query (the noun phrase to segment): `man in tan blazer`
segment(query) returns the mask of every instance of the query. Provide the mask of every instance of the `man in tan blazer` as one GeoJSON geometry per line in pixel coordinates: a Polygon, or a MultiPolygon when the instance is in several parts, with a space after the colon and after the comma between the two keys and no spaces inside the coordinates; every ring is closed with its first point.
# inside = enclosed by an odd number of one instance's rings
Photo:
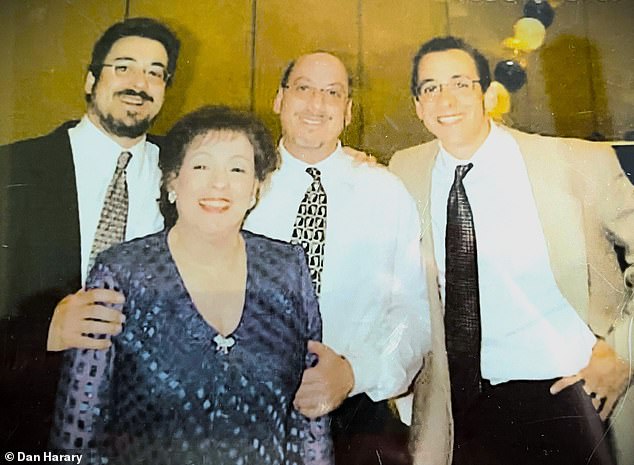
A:
{"type": "Polygon", "coordinates": [[[631,350],[632,315],[628,305],[634,274],[634,192],[610,147],[577,140],[530,135],[493,124],[486,116],[486,107],[495,100],[486,58],[458,38],[444,37],[425,42],[414,59],[412,89],[417,115],[437,140],[395,153],[389,165],[417,200],[422,226],[422,254],[428,287],[440,292],[428,292],[432,316],[433,354],[429,357],[415,387],[411,446],[415,464],[470,464],[615,463],[606,433],[608,422],[615,419],[631,433],[632,417],[624,418],[626,409],[618,403],[631,379],[631,365],[625,361],[631,350]],[[479,370],[476,397],[456,412],[450,378],[446,342],[445,324],[446,250],[447,198],[461,165],[468,165],[462,181],[470,207],[477,246],[476,281],[480,327],[478,362],[479,370]],[[614,243],[623,247],[628,268],[622,274],[614,249],[614,243]]]}

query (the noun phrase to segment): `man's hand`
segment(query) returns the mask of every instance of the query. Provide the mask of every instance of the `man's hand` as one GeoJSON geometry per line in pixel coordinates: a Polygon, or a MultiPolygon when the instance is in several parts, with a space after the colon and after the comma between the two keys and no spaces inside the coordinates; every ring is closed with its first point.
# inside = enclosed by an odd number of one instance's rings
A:
{"type": "Polygon", "coordinates": [[[348,146],[342,146],[343,150],[346,154],[352,158],[355,163],[360,164],[366,164],[370,166],[376,166],[378,162],[376,158],[373,156],[364,152],[360,151],[348,146]]]}
{"type": "Polygon", "coordinates": [[[87,290],[81,290],[74,294],[70,294],[60,301],[56,307],[49,328],[47,346],[48,351],[59,351],[71,348],[106,349],[111,345],[110,338],[100,339],[95,339],[87,336],[87,334],[101,334],[111,336],[121,332],[125,316],[118,310],[106,306],[103,304],[122,304],[125,300],[122,294],[111,290],[99,289],[87,290]]]}
{"type": "Polygon", "coordinates": [[[626,389],[629,377],[629,368],[626,362],[619,358],[615,351],[604,340],[598,340],[593,348],[589,364],[576,375],[562,378],[553,384],[550,389],[551,394],[556,394],[575,383],[583,380],[583,389],[592,399],[592,403],[599,413],[602,420],[606,420],[620,397],[626,389]]]}
{"type": "Polygon", "coordinates": [[[318,362],[316,366],[305,370],[300,387],[295,395],[294,406],[304,415],[310,418],[314,418],[329,413],[340,405],[354,386],[354,375],[350,363],[327,346],[317,341],[308,341],[308,351],[318,356],[318,362]]]}

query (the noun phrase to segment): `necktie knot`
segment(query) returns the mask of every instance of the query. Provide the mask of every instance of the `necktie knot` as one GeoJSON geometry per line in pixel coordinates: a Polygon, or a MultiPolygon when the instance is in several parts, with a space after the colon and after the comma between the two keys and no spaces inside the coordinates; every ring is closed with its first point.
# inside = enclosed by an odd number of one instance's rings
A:
{"type": "Polygon", "coordinates": [[[119,155],[117,162],[117,169],[120,170],[125,170],[132,156],[131,152],[125,151],[119,155]]]}
{"type": "Polygon", "coordinates": [[[321,173],[320,173],[319,169],[312,167],[308,167],[310,168],[306,168],[306,172],[312,177],[314,181],[320,181],[320,177],[321,173]]]}
{"type": "Polygon", "coordinates": [[[469,163],[465,165],[460,165],[456,166],[455,173],[456,180],[461,181],[463,180],[466,175],[473,167],[473,163],[469,163]]]}

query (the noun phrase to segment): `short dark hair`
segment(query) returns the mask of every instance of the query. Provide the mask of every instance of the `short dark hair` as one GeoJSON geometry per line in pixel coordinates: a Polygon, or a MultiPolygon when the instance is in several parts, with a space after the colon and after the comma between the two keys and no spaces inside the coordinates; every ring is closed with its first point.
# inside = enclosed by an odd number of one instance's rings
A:
{"type": "Polygon", "coordinates": [[[262,121],[251,112],[233,109],[225,106],[204,106],[182,117],[170,130],[161,143],[160,158],[160,167],[162,171],[160,206],[167,228],[175,224],[177,217],[175,205],[169,203],[167,196],[167,185],[179,172],[189,146],[195,138],[212,132],[227,131],[242,134],[247,137],[254,150],[255,177],[260,181],[264,181],[278,166],[278,154],[270,133],[262,121]]]}
{"type": "Polygon", "coordinates": [[[134,36],[155,40],[161,43],[164,47],[168,56],[167,70],[168,78],[165,84],[170,85],[175,72],[180,46],[180,42],[174,32],[169,29],[166,25],[152,18],[138,17],[136,18],[130,18],[110,26],[96,42],[93,48],[91,62],[88,69],[95,77],[95,81],[99,80],[102,68],[105,58],[116,41],[122,38],[134,36]]]}
{"type": "Polygon", "coordinates": [[[288,86],[288,81],[296,62],[296,60],[291,60],[285,68],[282,74],[282,76],[280,82],[280,87],[285,88],[289,87],[288,86]]]}
{"type": "MultiPolygon", "coordinates": [[[[295,66],[297,60],[295,59],[288,63],[283,72],[280,81],[280,88],[287,88],[289,79],[292,72],[295,66]]],[[[346,65],[344,64],[348,80],[348,98],[352,97],[353,78],[346,65]]],[[[321,50],[316,50],[318,51],[311,52],[305,55],[309,55],[317,53],[325,53],[333,56],[339,59],[340,58],[330,52],[325,51],[321,50]]]]}
{"type": "Polygon", "coordinates": [[[488,60],[479,51],[468,44],[463,39],[452,36],[446,36],[444,37],[436,37],[424,43],[413,58],[413,64],[410,87],[411,92],[414,97],[418,98],[417,94],[419,82],[418,69],[421,59],[426,55],[431,53],[457,49],[462,50],[471,56],[475,63],[477,70],[481,88],[484,93],[487,90],[491,82],[491,78],[489,64],[488,60]]]}

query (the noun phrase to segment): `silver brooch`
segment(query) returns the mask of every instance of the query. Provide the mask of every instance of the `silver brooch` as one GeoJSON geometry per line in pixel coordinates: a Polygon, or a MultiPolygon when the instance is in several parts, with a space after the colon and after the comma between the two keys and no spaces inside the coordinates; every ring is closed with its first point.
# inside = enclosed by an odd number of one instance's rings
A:
{"type": "Polygon", "coordinates": [[[235,345],[235,340],[232,336],[225,337],[219,334],[214,337],[213,341],[216,343],[216,351],[222,351],[223,354],[228,354],[230,348],[235,345]]]}

